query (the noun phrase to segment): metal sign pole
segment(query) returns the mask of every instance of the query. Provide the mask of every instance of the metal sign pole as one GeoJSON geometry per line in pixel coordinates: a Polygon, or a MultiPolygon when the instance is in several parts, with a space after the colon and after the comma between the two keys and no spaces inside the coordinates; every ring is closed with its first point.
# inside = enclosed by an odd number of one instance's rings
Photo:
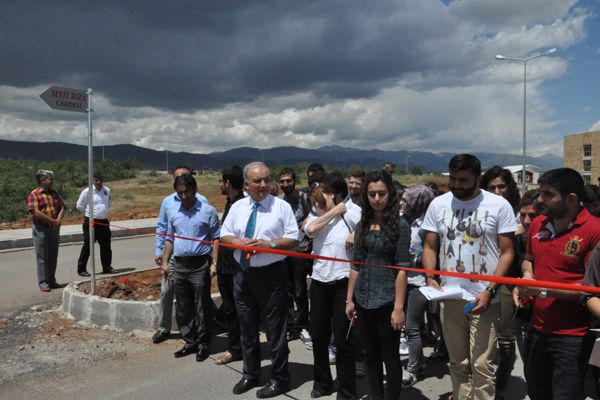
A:
{"type": "Polygon", "coordinates": [[[95,240],[94,229],[94,222],[93,205],[94,201],[93,172],[93,151],[92,128],[92,115],[93,111],[92,102],[92,97],[93,93],[91,88],[87,88],[87,99],[88,106],[87,110],[88,116],[88,194],[89,236],[89,240],[91,264],[91,294],[96,295],[95,264],[94,244],[95,240]]]}

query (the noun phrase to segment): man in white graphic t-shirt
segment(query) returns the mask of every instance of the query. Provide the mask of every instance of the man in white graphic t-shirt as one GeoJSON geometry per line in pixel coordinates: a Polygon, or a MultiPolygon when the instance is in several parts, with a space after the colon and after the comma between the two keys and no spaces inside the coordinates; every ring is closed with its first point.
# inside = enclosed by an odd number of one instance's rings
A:
{"type": "MultiPolygon", "coordinates": [[[[502,276],[506,274],[514,258],[513,236],[517,226],[515,216],[509,203],[500,196],[478,189],[482,166],[478,158],[469,154],[453,156],[449,164],[449,192],[433,200],[426,214],[421,228],[427,231],[422,256],[423,265],[426,270],[434,271],[439,260],[440,270],[480,275],[502,276]]],[[[442,324],[449,355],[454,399],[495,399],[495,370],[497,366],[497,328],[500,308],[499,299],[494,299],[498,284],[479,280],[448,277],[441,277],[439,284],[433,273],[426,275],[426,284],[441,290],[450,286],[462,288],[463,299],[444,300],[442,306],[442,324]]]]}

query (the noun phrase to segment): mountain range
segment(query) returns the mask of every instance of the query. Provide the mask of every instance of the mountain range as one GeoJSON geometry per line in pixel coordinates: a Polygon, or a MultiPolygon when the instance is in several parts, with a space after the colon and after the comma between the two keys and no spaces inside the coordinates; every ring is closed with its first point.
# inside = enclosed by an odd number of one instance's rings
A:
{"type": "MultiPolygon", "coordinates": [[[[123,161],[134,160],[143,168],[161,170],[179,165],[188,165],[195,169],[219,169],[232,164],[244,165],[249,162],[259,160],[269,165],[294,165],[317,162],[330,167],[343,167],[360,166],[364,168],[377,168],[382,166],[384,162],[396,163],[398,169],[410,169],[417,165],[425,172],[446,172],[448,163],[454,153],[435,153],[405,150],[391,151],[376,149],[359,149],[330,145],[315,149],[307,149],[290,146],[265,149],[246,147],[235,148],[230,150],[205,154],[154,150],[129,144],[94,146],[94,160],[110,159],[123,161]]],[[[67,159],[87,161],[87,146],[61,142],[31,142],[0,140],[0,158],[19,159],[31,159],[41,161],[51,161],[67,159]]],[[[495,165],[522,165],[522,155],[495,153],[474,153],[481,160],[483,169],[495,165]]],[[[550,154],[537,157],[528,157],[527,163],[538,166],[542,171],[563,166],[562,157],[550,154]]]]}

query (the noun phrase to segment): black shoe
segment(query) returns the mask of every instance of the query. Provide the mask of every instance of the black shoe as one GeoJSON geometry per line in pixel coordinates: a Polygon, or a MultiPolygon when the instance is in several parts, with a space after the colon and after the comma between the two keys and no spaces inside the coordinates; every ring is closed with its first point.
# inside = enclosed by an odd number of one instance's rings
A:
{"type": "Polygon", "coordinates": [[[179,350],[174,353],[174,357],[177,358],[183,357],[188,355],[193,354],[198,352],[198,348],[194,346],[184,346],[179,350]]]}
{"type": "Polygon", "coordinates": [[[78,275],[84,277],[90,277],[91,275],[90,273],[86,271],[81,271],[83,272],[78,272],[78,275]]]}
{"type": "Polygon", "coordinates": [[[49,286],[52,289],[60,289],[64,287],[62,285],[57,283],[58,282],[52,282],[54,283],[50,283],[49,286]]]}
{"type": "Polygon", "coordinates": [[[292,341],[300,339],[300,331],[293,329],[295,330],[292,330],[288,331],[287,336],[287,342],[292,341]]]}
{"type": "Polygon", "coordinates": [[[205,360],[209,357],[209,350],[206,348],[202,348],[197,352],[196,359],[197,362],[201,362],[205,360]]]}
{"type": "Polygon", "coordinates": [[[327,391],[317,390],[318,389],[313,389],[310,393],[310,397],[313,398],[318,398],[331,395],[332,391],[331,390],[327,391]]]}
{"type": "Polygon", "coordinates": [[[153,343],[157,344],[162,342],[168,339],[170,335],[170,333],[166,331],[162,330],[157,330],[159,331],[156,331],[152,338],[153,343]]]}
{"type": "Polygon", "coordinates": [[[258,390],[256,394],[257,398],[270,398],[278,396],[285,393],[289,390],[289,384],[279,383],[281,382],[272,383],[274,382],[270,382],[258,390]]]}
{"type": "Polygon", "coordinates": [[[242,378],[233,388],[233,394],[239,395],[244,393],[255,387],[257,387],[259,384],[258,380],[246,378],[242,378]]]}
{"type": "Polygon", "coordinates": [[[103,270],[103,274],[114,274],[116,271],[111,267],[110,267],[105,270],[103,270]]]}

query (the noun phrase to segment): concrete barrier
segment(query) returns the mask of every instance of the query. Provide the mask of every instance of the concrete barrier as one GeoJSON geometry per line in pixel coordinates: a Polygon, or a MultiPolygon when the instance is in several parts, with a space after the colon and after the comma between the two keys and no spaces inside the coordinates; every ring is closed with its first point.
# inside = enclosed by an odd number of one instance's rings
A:
{"type": "MultiPolygon", "coordinates": [[[[113,299],[83,293],[78,289],[84,281],[78,281],[70,284],[64,288],[61,310],[71,318],[81,323],[126,332],[137,330],[146,330],[153,331],[158,329],[160,306],[159,301],[137,301],[113,299]]],[[[212,295],[213,300],[218,308],[221,304],[221,296],[217,293],[212,295]]],[[[173,309],[172,324],[173,330],[177,330],[177,323],[175,319],[176,302],[173,309]]],[[[119,274],[113,276],[126,276],[151,270],[147,269],[138,271],[119,274]]]]}

